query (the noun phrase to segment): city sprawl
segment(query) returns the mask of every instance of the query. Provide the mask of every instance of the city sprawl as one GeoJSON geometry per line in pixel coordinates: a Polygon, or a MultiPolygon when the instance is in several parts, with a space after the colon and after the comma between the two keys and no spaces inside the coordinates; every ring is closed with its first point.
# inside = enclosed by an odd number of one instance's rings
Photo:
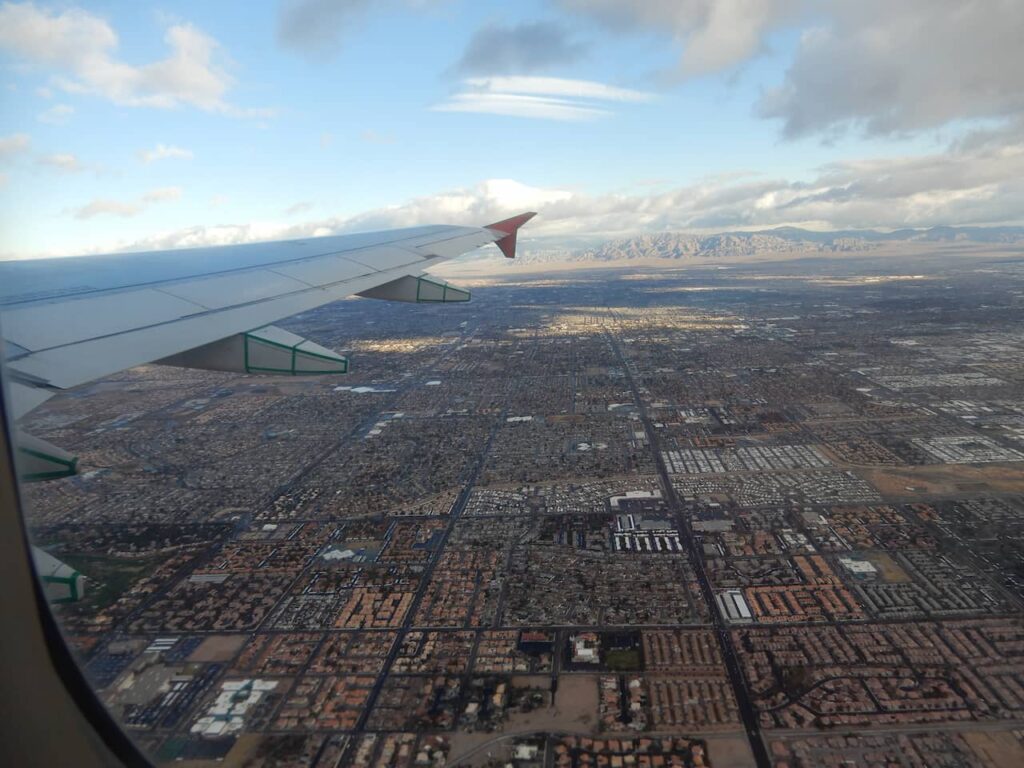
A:
{"type": "Polygon", "coordinates": [[[350,300],[293,318],[283,326],[351,357],[350,374],[312,378],[249,377],[152,366],[135,369],[53,400],[28,418],[30,432],[82,456],[78,478],[26,486],[23,493],[35,542],[87,575],[87,599],[58,609],[64,629],[101,698],[139,743],[162,764],[245,766],[677,766],[1016,766],[1024,757],[1024,260],[946,254],[892,263],[866,256],[702,265],[646,272],[640,267],[526,274],[482,284],[469,305],[433,307],[350,300]]]}

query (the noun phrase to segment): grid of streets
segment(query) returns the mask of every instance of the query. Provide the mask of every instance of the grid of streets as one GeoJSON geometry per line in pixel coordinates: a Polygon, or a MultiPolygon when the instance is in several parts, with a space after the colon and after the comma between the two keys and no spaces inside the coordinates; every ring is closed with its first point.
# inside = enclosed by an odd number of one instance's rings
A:
{"type": "Polygon", "coordinates": [[[81,476],[25,489],[35,541],[88,576],[86,600],[59,608],[61,621],[100,697],[158,763],[205,766],[607,766],[1018,765],[1024,757],[1024,264],[1004,262],[997,281],[966,264],[922,257],[913,280],[886,281],[884,265],[851,257],[839,263],[786,262],[653,273],[631,270],[516,277],[475,291],[473,305],[415,308],[353,299],[290,319],[287,328],[350,355],[354,370],[342,378],[256,378],[155,367],[135,369],[55,399],[31,415],[28,431],[81,455],[81,476]],[[841,285],[805,277],[825,268],[846,273],[841,285]]]}

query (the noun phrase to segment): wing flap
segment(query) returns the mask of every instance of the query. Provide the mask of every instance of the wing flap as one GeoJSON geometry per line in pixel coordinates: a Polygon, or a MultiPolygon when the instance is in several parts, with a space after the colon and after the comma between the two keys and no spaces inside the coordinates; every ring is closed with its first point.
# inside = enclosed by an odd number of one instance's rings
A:
{"type": "Polygon", "coordinates": [[[410,303],[449,303],[468,302],[471,297],[470,292],[452,285],[446,282],[421,276],[406,275],[357,294],[361,297],[410,303]]]}
{"type": "Polygon", "coordinates": [[[208,370],[243,373],[299,376],[347,373],[348,359],[286,330],[271,325],[249,332],[238,334],[155,361],[159,364],[208,370]]]}
{"type": "Polygon", "coordinates": [[[64,450],[30,434],[20,431],[17,437],[17,462],[19,475],[23,480],[30,481],[46,480],[74,476],[77,472],[78,458],[64,450]]]}

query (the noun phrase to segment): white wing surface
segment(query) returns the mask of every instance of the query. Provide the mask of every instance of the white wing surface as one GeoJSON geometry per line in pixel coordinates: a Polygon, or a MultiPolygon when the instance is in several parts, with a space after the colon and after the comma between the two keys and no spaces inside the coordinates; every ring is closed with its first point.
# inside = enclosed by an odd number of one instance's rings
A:
{"type": "Polygon", "coordinates": [[[423,275],[433,265],[493,242],[508,256],[514,256],[516,230],[534,214],[525,214],[484,227],[432,226],[362,234],[136,254],[0,262],[0,318],[15,418],[21,416],[56,392],[130,367],[154,361],[191,367],[298,375],[344,372],[348,362],[332,352],[271,325],[274,321],[356,294],[401,301],[448,302],[469,300],[469,293],[423,275]]]}

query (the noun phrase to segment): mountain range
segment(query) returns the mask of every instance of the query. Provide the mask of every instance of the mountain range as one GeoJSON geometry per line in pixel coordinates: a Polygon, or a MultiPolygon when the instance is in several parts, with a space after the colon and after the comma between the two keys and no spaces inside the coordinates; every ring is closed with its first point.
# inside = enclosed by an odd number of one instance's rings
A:
{"type": "Polygon", "coordinates": [[[817,231],[788,227],[748,232],[729,232],[706,235],[673,232],[641,235],[608,241],[602,244],[583,249],[530,249],[525,252],[523,261],[530,263],[553,261],[610,261],[640,259],[665,259],[724,258],[795,252],[822,253],[870,251],[892,243],[952,244],[960,243],[1024,245],[1024,227],[955,227],[944,226],[925,229],[904,229],[887,232],[868,230],[817,231]]]}

